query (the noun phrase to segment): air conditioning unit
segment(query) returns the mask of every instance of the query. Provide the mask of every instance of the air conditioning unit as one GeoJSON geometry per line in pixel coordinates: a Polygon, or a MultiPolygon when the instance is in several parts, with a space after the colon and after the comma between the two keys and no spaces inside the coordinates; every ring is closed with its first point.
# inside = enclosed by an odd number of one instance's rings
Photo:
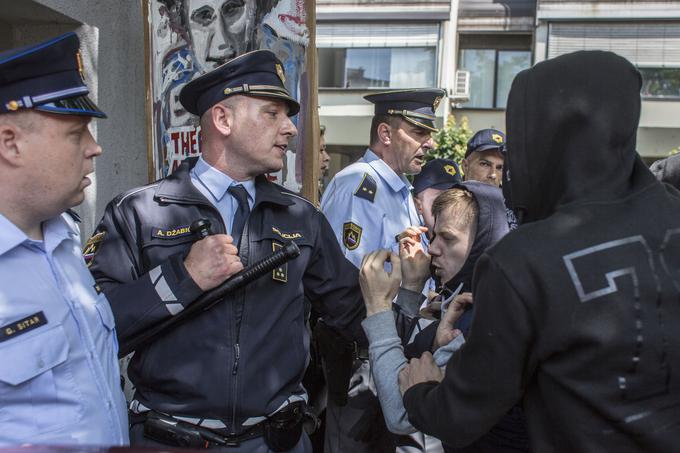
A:
{"type": "Polygon", "coordinates": [[[453,91],[451,98],[454,103],[460,103],[469,101],[470,97],[470,72],[465,70],[456,70],[453,91]]]}

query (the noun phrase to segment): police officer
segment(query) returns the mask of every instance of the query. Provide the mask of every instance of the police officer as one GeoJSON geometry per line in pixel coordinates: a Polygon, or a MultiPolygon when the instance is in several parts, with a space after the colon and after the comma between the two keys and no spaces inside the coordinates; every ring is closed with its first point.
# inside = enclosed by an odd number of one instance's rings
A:
{"type": "MultiPolygon", "coordinates": [[[[433,148],[434,112],[445,93],[442,89],[417,89],[413,90],[398,90],[368,95],[364,98],[376,106],[370,129],[370,146],[360,160],[337,173],[326,189],[322,200],[321,209],[327,217],[346,256],[355,266],[359,267],[364,255],[381,247],[398,251],[398,243],[394,238],[408,227],[422,224],[411,194],[411,185],[405,176],[420,173],[426,153],[433,148]]],[[[393,441],[380,417],[378,400],[368,391],[370,383],[367,357],[363,355],[363,362],[355,373],[349,401],[345,407],[332,400],[327,403],[326,452],[364,452],[389,451],[389,444],[393,441]]]]}
{"type": "Polygon", "coordinates": [[[498,187],[501,185],[503,167],[505,156],[505,134],[501,131],[494,129],[482,129],[473,135],[467,144],[465,156],[461,163],[466,181],[478,181],[498,187]]]}
{"type": "Polygon", "coordinates": [[[368,95],[364,98],[375,105],[375,113],[371,123],[370,144],[363,157],[336,174],[326,189],[322,201],[321,208],[331,224],[347,258],[358,267],[367,253],[380,248],[399,250],[394,236],[403,231],[405,227],[421,223],[411,195],[411,185],[405,175],[412,175],[420,172],[426,153],[433,148],[432,132],[436,132],[434,111],[445,93],[442,89],[418,89],[393,91],[368,95]]]}
{"type": "Polygon", "coordinates": [[[449,159],[438,158],[430,161],[422,167],[422,171],[413,177],[413,192],[415,205],[419,214],[422,216],[424,225],[428,228],[428,232],[431,233],[434,227],[434,218],[431,211],[432,205],[437,196],[444,191],[453,187],[462,181],[459,166],[453,160],[449,159]]]}
{"type": "Polygon", "coordinates": [[[114,320],[106,296],[97,294],[94,281],[83,261],[77,216],[68,209],[83,201],[95,157],[102,152],[87,128],[92,118],[105,118],[105,114],[88,98],[79,50],[79,39],[73,32],[42,43],[0,54],[0,218],[0,445],[35,444],[56,444],[123,445],[128,443],[127,416],[124,398],[120,386],[114,320]]]}
{"type": "Polygon", "coordinates": [[[327,176],[329,169],[331,158],[327,151],[326,141],[325,136],[326,128],[325,124],[320,126],[319,151],[319,200],[321,199],[323,191],[323,178],[327,176]]]}
{"type": "Polygon", "coordinates": [[[135,351],[128,374],[137,389],[130,409],[135,414],[131,434],[132,444],[197,446],[173,430],[180,428],[201,433],[201,444],[232,452],[310,451],[309,440],[301,431],[300,414],[307,394],[301,384],[308,355],[309,334],[305,327],[304,295],[331,326],[349,337],[359,336],[360,322],[364,315],[358,283],[358,271],[343,255],[324,216],[308,201],[267,180],[263,174],[281,170],[288,141],[298,132],[289,118],[299,112],[299,104],[285,91],[283,66],[271,51],[262,50],[244,54],[185,85],[179,99],[188,111],[201,117],[202,157],[185,161],[170,177],[120,195],[109,204],[91,242],[91,270],[106,295],[110,298],[123,344],[146,329],[183,311],[193,300],[245,266],[265,258],[292,240],[301,248],[300,256],[233,294],[207,312],[193,318],[135,351]],[[214,235],[197,241],[189,226],[202,217],[210,221],[214,235]],[[171,417],[170,421],[159,430],[158,418],[171,417]]]}

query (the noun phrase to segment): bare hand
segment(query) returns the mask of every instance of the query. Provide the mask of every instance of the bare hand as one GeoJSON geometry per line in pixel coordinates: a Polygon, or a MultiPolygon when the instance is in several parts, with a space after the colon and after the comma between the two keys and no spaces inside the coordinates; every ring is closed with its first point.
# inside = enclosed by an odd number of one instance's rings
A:
{"type": "Polygon", "coordinates": [[[424,226],[409,226],[403,231],[397,235],[397,240],[399,243],[403,239],[408,237],[414,240],[420,240],[420,236],[428,231],[428,228],[424,226]]]}
{"type": "Polygon", "coordinates": [[[237,254],[239,250],[233,244],[233,240],[231,236],[224,234],[211,235],[194,243],[184,263],[189,274],[196,284],[204,291],[206,291],[216,287],[230,277],[243,269],[243,265],[240,260],[237,254]]]}
{"type": "Polygon", "coordinates": [[[420,383],[433,381],[440,382],[443,380],[444,374],[434,361],[433,356],[428,352],[424,352],[420,359],[412,359],[399,373],[399,385],[402,396],[410,388],[415,385],[420,383]]]}
{"type": "Polygon", "coordinates": [[[465,311],[467,307],[473,303],[472,294],[468,292],[457,295],[450,304],[438,326],[433,346],[433,351],[447,344],[461,334],[461,330],[454,329],[454,325],[465,311]]]}
{"type": "Polygon", "coordinates": [[[391,310],[392,302],[398,291],[401,280],[401,266],[399,258],[397,255],[387,250],[377,250],[366,255],[362,262],[359,278],[359,281],[367,311],[368,316],[379,312],[391,310]],[[385,271],[384,266],[388,259],[391,263],[392,269],[390,273],[385,271]]]}
{"type": "Polygon", "coordinates": [[[422,291],[424,284],[430,276],[430,257],[424,249],[423,245],[420,239],[420,235],[428,230],[426,227],[421,227],[411,226],[399,235],[401,237],[400,244],[399,253],[402,265],[402,287],[409,290],[416,292],[422,291]]]}

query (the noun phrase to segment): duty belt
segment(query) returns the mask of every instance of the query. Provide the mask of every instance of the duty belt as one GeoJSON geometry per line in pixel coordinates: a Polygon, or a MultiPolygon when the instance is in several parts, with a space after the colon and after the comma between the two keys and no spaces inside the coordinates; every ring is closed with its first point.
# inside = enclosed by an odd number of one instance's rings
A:
{"type": "MultiPolygon", "coordinates": [[[[216,419],[209,419],[193,417],[185,417],[172,415],[172,418],[179,420],[198,426],[210,429],[227,429],[227,427],[222,420],[216,419]]],[[[143,414],[153,410],[142,403],[134,399],[130,404],[129,410],[136,414],[143,414]]]]}
{"type": "MultiPolygon", "coordinates": [[[[197,424],[187,422],[179,418],[152,410],[132,415],[143,419],[144,436],[153,440],[167,445],[200,449],[208,449],[214,447],[238,447],[242,442],[262,436],[264,442],[271,451],[278,452],[290,451],[299,441],[302,433],[305,418],[309,415],[315,422],[314,427],[319,426],[313,416],[306,409],[306,402],[297,400],[263,421],[249,427],[241,434],[227,434],[225,429],[209,429],[197,424]]],[[[205,418],[199,421],[205,423],[205,418]]]]}
{"type": "MultiPolygon", "coordinates": [[[[256,425],[264,421],[269,417],[274,415],[285,408],[289,405],[298,402],[302,402],[307,403],[308,397],[306,394],[294,394],[289,397],[275,410],[267,416],[251,417],[245,420],[242,425],[243,428],[247,429],[256,425]]],[[[226,425],[222,420],[216,419],[211,419],[196,417],[189,417],[172,415],[173,418],[198,426],[210,429],[227,429],[226,425]]],[[[143,414],[153,410],[137,400],[133,400],[129,407],[130,411],[136,414],[143,414]]],[[[368,358],[368,353],[366,349],[366,361],[368,358]]]]}
{"type": "Polygon", "coordinates": [[[259,437],[264,436],[264,427],[261,423],[250,428],[242,434],[237,435],[227,434],[222,430],[211,430],[198,425],[182,421],[175,417],[154,411],[144,413],[144,436],[153,440],[167,445],[192,448],[205,449],[216,447],[238,447],[242,442],[259,437]]]}

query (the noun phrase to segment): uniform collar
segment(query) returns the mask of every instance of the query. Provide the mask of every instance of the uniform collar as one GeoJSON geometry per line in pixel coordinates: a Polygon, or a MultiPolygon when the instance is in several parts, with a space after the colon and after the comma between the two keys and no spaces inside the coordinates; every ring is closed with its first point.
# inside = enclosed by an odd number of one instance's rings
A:
{"type": "MultiPolygon", "coordinates": [[[[164,198],[169,201],[174,201],[191,202],[204,204],[209,202],[190,181],[190,171],[198,162],[198,157],[192,157],[184,160],[177,169],[177,170],[160,182],[155,194],[155,198],[164,198]]],[[[255,178],[254,184],[255,190],[255,204],[262,202],[267,202],[285,206],[289,206],[293,204],[292,200],[281,193],[283,189],[277,185],[268,181],[264,175],[255,178]]]]}
{"type": "Polygon", "coordinates": [[[4,216],[0,213],[0,255],[1,255],[12,249],[20,244],[28,238],[24,232],[17,227],[4,216]]]}
{"type": "Polygon", "coordinates": [[[45,250],[50,254],[63,240],[72,239],[78,237],[77,228],[74,221],[66,213],[59,216],[48,220],[43,223],[43,233],[45,250]]]}
{"type": "MultiPolygon", "coordinates": [[[[52,252],[64,240],[73,238],[78,236],[77,228],[74,223],[70,223],[63,214],[46,221],[42,224],[45,251],[52,252]]],[[[4,216],[0,213],[0,256],[25,242],[31,240],[26,234],[4,216]]]]}
{"type": "Polygon", "coordinates": [[[209,203],[203,194],[190,182],[190,171],[196,165],[198,158],[194,157],[185,159],[173,173],[160,181],[155,193],[154,197],[163,201],[174,201],[189,202],[201,204],[209,203]]]}
{"type": "Polygon", "coordinates": [[[286,206],[290,206],[294,204],[294,201],[289,197],[282,194],[285,189],[278,185],[269,181],[264,174],[255,178],[256,196],[255,204],[266,203],[271,203],[286,206]]]}
{"type": "Polygon", "coordinates": [[[192,171],[195,176],[206,188],[217,201],[221,200],[229,187],[233,185],[241,185],[245,188],[251,202],[254,202],[256,193],[254,180],[250,180],[239,182],[234,180],[230,177],[209,164],[200,156],[192,171]]]}
{"type": "Polygon", "coordinates": [[[368,147],[363,157],[365,162],[373,168],[378,174],[389,186],[394,192],[399,192],[405,189],[410,190],[411,186],[408,180],[405,176],[396,174],[392,168],[387,165],[387,163],[378,156],[368,147]]]}

